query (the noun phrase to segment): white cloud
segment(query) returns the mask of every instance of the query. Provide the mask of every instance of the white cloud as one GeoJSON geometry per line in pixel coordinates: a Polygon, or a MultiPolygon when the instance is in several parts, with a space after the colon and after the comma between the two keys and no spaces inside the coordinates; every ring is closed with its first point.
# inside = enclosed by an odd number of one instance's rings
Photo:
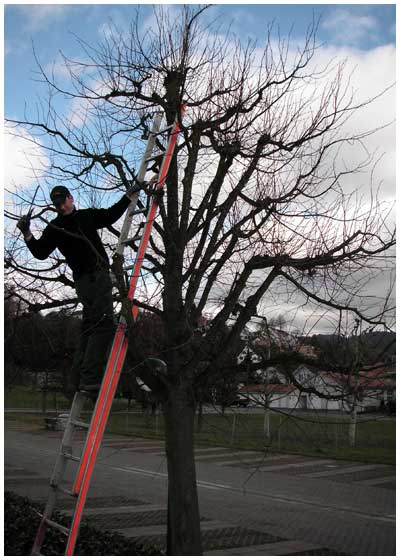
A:
{"type": "Polygon", "coordinates": [[[334,42],[349,45],[357,45],[365,39],[374,41],[376,38],[376,32],[379,25],[377,19],[369,15],[361,15],[353,13],[348,9],[344,8],[339,8],[331,12],[330,18],[322,23],[322,28],[332,33],[332,38],[334,42]]]}
{"type": "Polygon", "coordinates": [[[13,48],[9,41],[4,40],[4,57],[6,57],[12,53],[13,52],[13,48]]]}
{"type": "MultiPolygon", "coordinates": [[[[66,64],[60,54],[53,60],[53,62],[49,63],[44,66],[44,71],[48,77],[52,80],[57,78],[62,79],[70,80],[70,72],[66,64]]],[[[77,73],[75,65],[73,69],[75,74],[77,73]]]]}
{"type": "Polygon", "coordinates": [[[30,32],[42,30],[57,21],[58,22],[64,18],[66,14],[70,11],[72,6],[67,4],[31,4],[29,5],[19,5],[17,8],[21,14],[25,16],[25,22],[24,26],[25,30],[30,32]]]}
{"type": "Polygon", "coordinates": [[[36,144],[33,137],[26,131],[22,127],[6,125],[4,128],[4,166],[5,190],[14,191],[21,187],[26,187],[35,183],[44,173],[50,164],[49,160],[43,148],[36,144]]]}
{"type": "MultiPolygon", "coordinates": [[[[332,68],[345,59],[346,66],[341,79],[344,97],[340,101],[341,106],[352,99],[351,106],[362,104],[376,97],[372,102],[355,111],[344,124],[343,129],[338,132],[339,138],[353,137],[377,128],[377,132],[359,142],[344,142],[339,156],[334,163],[333,156],[326,161],[327,169],[335,163],[337,170],[353,169],[365,161],[367,153],[376,155],[374,161],[365,166],[361,173],[343,177],[341,184],[345,193],[356,192],[346,209],[348,219],[356,213],[360,215],[364,209],[369,210],[368,201],[372,191],[373,197],[379,187],[379,198],[387,211],[395,196],[395,125],[381,128],[395,119],[395,91],[393,87],[381,96],[379,94],[394,83],[396,70],[394,45],[388,45],[365,51],[349,47],[343,48],[327,46],[317,51],[306,73],[314,68],[321,71],[332,60],[332,68]],[[347,81],[349,86],[345,93],[347,81]]],[[[320,331],[332,331],[337,318],[335,313],[318,306],[314,309],[300,297],[293,294],[289,302],[286,289],[279,293],[272,309],[278,308],[290,317],[292,324],[301,330],[305,327],[320,331]]],[[[377,295],[385,295],[389,284],[387,275],[381,271],[379,290],[373,277],[369,283],[368,270],[363,270],[359,278],[355,279],[355,285],[361,286],[365,282],[362,293],[360,288],[359,299],[354,299],[353,305],[364,305],[366,300],[369,306],[368,313],[377,312],[382,300],[377,295]],[[363,301],[363,296],[368,293],[368,298],[363,301]]],[[[300,84],[294,93],[292,110],[311,96],[313,100],[306,108],[304,119],[308,120],[307,109],[315,113],[322,99],[322,92],[334,76],[333,72],[328,73],[316,83],[311,82],[303,88],[300,84]]],[[[307,236],[318,246],[319,229],[312,230],[314,221],[308,220],[301,224],[307,236]]],[[[218,300],[219,295],[218,289],[225,284],[229,286],[230,270],[225,269],[218,276],[219,286],[213,287],[213,297],[218,300]]],[[[340,224],[336,230],[336,219],[341,217],[337,214],[332,214],[330,235],[335,236],[339,243],[345,232],[340,224]]],[[[284,239],[290,235],[294,227],[300,235],[302,230],[292,217],[287,219],[288,230],[277,231],[277,235],[284,239]]],[[[293,61],[296,54],[294,50],[288,53],[288,61],[293,61]]],[[[262,303],[268,307],[271,300],[270,293],[262,303]]],[[[298,246],[299,255],[308,244],[305,243],[298,246]]],[[[333,194],[325,197],[325,201],[328,205],[333,194]]],[[[208,163],[207,173],[214,170],[208,163]]],[[[359,222],[353,222],[354,228],[358,227],[359,222]]],[[[201,178],[208,180],[204,173],[201,178]]],[[[384,236],[386,231],[380,231],[384,236]]],[[[297,239],[302,241],[299,234],[297,239]]]]}
{"type": "MultiPolygon", "coordinates": [[[[381,158],[374,171],[376,184],[382,180],[381,196],[387,200],[394,198],[395,192],[395,125],[385,126],[394,121],[396,102],[394,86],[381,96],[379,94],[395,82],[396,74],[396,52],[394,44],[365,51],[354,49],[337,49],[330,47],[318,51],[315,62],[321,66],[325,65],[330,59],[346,60],[346,67],[343,79],[343,84],[349,78],[349,90],[347,96],[353,95],[353,106],[376,97],[372,102],[357,110],[344,125],[343,132],[349,135],[361,133],[377,129],[376,133],[364,139],[362,144],[347,144],[341,156],[349,167],[365,158],[366,150],[371,154],[376,153],[376,159],[381,158]]],[[[370,185],[368,175],[364,175],[363,183],[367,192],[370,185]]],[[[372,164],[366,171],[372,174],[372,164]]],[[[354,177],[349,177],[349,181],[354,183],[354,177]]],[[[360,182],[357,177],[356,183],[360,182]]]]}

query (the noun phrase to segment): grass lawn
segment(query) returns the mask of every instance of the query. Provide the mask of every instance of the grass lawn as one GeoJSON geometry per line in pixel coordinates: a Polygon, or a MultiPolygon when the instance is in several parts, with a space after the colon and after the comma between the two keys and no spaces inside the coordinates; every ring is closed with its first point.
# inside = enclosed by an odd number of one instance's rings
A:
{"type": "MultiPolygon", "coordinates": [[[[268,443],[263,436],[264,414],[254,414],[238,413],[235,421],[233,414],[222,415],[214,414],[204,416],[201,432],[195,432],[195,441],[197,445],[205,445],[231,447],[236,449],[269,450],[275,452],[285,452],[322,457],[391,464],[395,464],[395,438],[395,419],[367,420],[361,417],[357,426],[356,447],[352,449],[347,444],[348,418],[326,418],[306,416],[298,417],[282,417],[276,413],[270,417],[270,439],[268,443]]],[[[163,416],[145,418],[138,414],[114,414],[110,416],[107,428],[108,433],[115,433],[140,437],[151,437],[163,439],[163,416]]]]}
{"type": "MultiPolygon", "coordinates": [[[[268,450],[274,452],[286,452],[304,455],[390,464],[395,464],[396,423],[394,417],[374,419],[359,415],[356,434],[356,448],[348,447],[348,426],[349,418],[345,416],[315,415],[307,414],[291,415],[274,413],[270,413],[270,437],[268,441],[264,436],[264,412],[256,413],[241,409],[231,410],[224,415],[216,413],[204,414],[200,432],[195,425],[195,445],[231,447],[237,449],[268,450]]],[[[105,433],[150,438],[164,440],[164,425],[162,413],[155,416],[144,416],[137,407],[134,413],[124,414],[126,402],[115,400],[105,433]]],[[[5,408],[32,408],[41,411],[41,393],[21,388],[5,396],[5,408]]],[[[41,414],[6,413],[6,419],[12,427],[21,424],[29,424],[32,429],[45,429],[41,414]]],[[[68,403],[66,399],[57,394],[57,409],[68,409],[68,403]]],[[[49,394],[47,403],[49,408],[54,408],[54,398],[49,394]]],[[[90,419],[90,411],[85,414],[90,419]]]]}
{"type": "MultiPolygon", "coordinates": [[[[40,390],[36,390],[25,387],[16,387],[9,391],[5,391],[4,396],[4,400],[5,408],[28,408],[40,410],[42,409],[43,394],[40,390]]],[[[63,409],[68,408],[68,401],[61,393],[48,393],[46,400],[47,408],[50,409],[63,409]]]]}

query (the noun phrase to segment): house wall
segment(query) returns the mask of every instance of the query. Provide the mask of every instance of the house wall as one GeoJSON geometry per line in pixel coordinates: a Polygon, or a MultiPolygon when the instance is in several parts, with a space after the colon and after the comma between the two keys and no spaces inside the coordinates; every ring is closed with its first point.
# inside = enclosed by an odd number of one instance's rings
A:
{"type": "Polygon", "coordinates": [[[250,406],[260,406],[264,407],[264,394],[262,393],[256,393],[248,392],[250,393],[245,393],[244,396],[248,396],[250,400],[250,406]]]}
{"type": "MultiPolygon", "coordinates": [[[[350,409],[349,403],[345,399],[333,400],[323,398],[317,395],[303,393],[301,395],[298,390],[289,394],[270,394],[270,409],[307,410],[341,412],[348,413],[350,409]]],[[[386,403],[387,399],[386,391],[372,395],[368,395],[361,401],[357,402],[357,411],[362,412],[367,407],[375,407],[379,408],[382,398],[386,403]]],[[[265,407],[265,398],[263,393],[256,392],[246,394],[249,398],[251,402],[250,406],[265,407]]],[[[331,394],[338,394],[332,389],[331,394]]]]}

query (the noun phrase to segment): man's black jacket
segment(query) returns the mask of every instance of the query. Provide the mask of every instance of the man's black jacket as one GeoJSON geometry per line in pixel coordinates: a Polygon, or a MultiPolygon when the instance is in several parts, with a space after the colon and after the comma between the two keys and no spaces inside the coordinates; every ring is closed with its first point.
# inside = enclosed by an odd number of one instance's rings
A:
{"type": "Polygon", "coordinates": [[[67,216],[59,215],[47,225],[39,239],[31,238],[26,244],[34,257],[44,261],[57,248],[65,258],[73,273],[75,279],[83,274],[99,269],[109,269],[109,260],[97,230],[111,225],[119,219],[127,208],[130,202],[129,198],[124,195],[117,203],[107,209],[89,209],[75,210],[67,216]]]}

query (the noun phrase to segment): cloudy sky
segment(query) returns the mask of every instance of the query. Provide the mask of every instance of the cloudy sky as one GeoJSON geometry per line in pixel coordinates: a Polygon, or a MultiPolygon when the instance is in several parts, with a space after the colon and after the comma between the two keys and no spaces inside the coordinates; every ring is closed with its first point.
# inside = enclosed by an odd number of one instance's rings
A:
{"type": "MultiPolygon", "coordinates": [[[[358,99],[368,99],[395,82],[395,4],[252,4],[217,4],[206,12],[205,18],[213,19],[219,17],[223,22],[232,21],[231,29],[242,39],[255,38],[261,47],[265,39],[267,24],[274,21],[283,36],[290,32],[293,44],[301,44],[311,20],[320,18],[318,37],[320,46],[315,60],[322,65],[334,57],[347,60],[348,68],[352,73],[352,85],[358,99]]],[[[122,31],[127,27],[137,5],[121,4],[6,4],[4,10],[4,115],[10,119],[23,120],[26,109],[32,111],[37,100],[45,94],[45,86],[38,81],[36,57],[44,69],[53,71],[58,78],[63,79],[60,63],[60,50],[69,58],[82,59],[82,49],[75,37],[93,45],[102,40],[111,19],[122,31]]],[[[45,155],[33,150],[26,132],[22,132],[19,139],[5,138],[5,189],[15,192],[30,185],[34,188],[40,178],[41,170],[45,173],[48,161],[45,155]]],[[[377,182],[381,184],[381,195],[389,202],[395,198],[395,127],[391,125],[378,133],[367,148],[376,151],[380,159],[375,171],[377,182]]],[[[356,126],[378,127],[393,120],[395,115],[394,89],[360,116],[356,126]]],[[[142,26],[151,25],[152,8],[151,4],[140,4],[142,26]]],[[[170,5],[171,11],[178,10],[179,5],[170,5]]]]}
{"type": "MultiPolygon", "coordinates": [[[[298,37],[299,44],[313,18],[321,18],[318,38],[322,46],[319,52],[321,63],[326,58],[338,55],[349,60],[349,68],[355,68],[356,87],[367,97],[394,80],[395,28],[395,5],[385,4],[298,4],[294,5],[256,4],[252,5],[234,4],[219,4],[206,12],[205,19],[220,17],[223,22],[232,21],[232,30],[240,37],[257,39],[262,47],[267,24],[272,21],[276,22],[284,36],[291,31],[294,43],[298,37]]],[[[60,50],[69,58],[82,58],[82,47],[77,43],[76,36],[93,46],[102,38],[111,19],[121,30],[126,28],[137,5],[115,4],[6,4],[5,8],[4,43],[4,107],[6,117],[12,119],[23,119],[26,108],[34,108],[34,104],[45,93],[45,86],[38,81],[36,57],[48,72],[51,68],[60,79],[60,50]]],[[[33,166],[38,170],[46,168],[46,156],[37,153],[22,139],[6,142],[6,187],[12,190],[30,181],[36,182],[37,177],[33,178],[30,170],[33,166]]],[[[381,122],[391,120],[394,115],[394,104],[389,104],[387,97],[382,105],[381,122]]],[[[140,4],[143,27],[151,23],[152,5],[140,4]]],[[[388,142],[388,146],[381,146],[395,153],[388,136],[382,140],[388,142]]],[[[179,9],[178,5],[172,5],[171,10],[179,9]]]]}
{"type": "MultiPolygon", "coordinates": [[[[273,4],[218,4],[207,12],[205,17],[212,19],[219,16],[223,22],[232,21],[232,30],[243,39],[250,37],[259,41],[262,47],[267,24],[272,21],[276,22],[283,36],[291,32],[294,42],[301,42],[307,28],[313,18],[321,18],[318,38],[322,46],[319,55],[321,59],[338,55],[349,60],[349,67],[355,68],[357,85],[366,97],[376,92],[378,87],[384,86],[394,81],[395,25],[395,4],[306,4],[277,5],[273,4]]],[[[5,4],[4,53],[4,81],[5,117],[12,119],[23,119],[26,108],[33,109],[35,102],[45,93],[45,86],[38,81],[36,57],[44,69],[54,71],[58,78],[63,77],[60,62],[60,50],[70,59],[82,57],[82,47],[77,43],[76,36],[92,45],[101,40],[111,19],[122,30],[126,28],[136,5],[122,4],[94,4],[5,4]]],[[[6,187],[13,190],[19,186],[33,180],[30,168],[45,169],[47,161],[43,154],[35,154],[23,138],[16,141],[6,141],[6,187]],[[39,164],[33,159],[40,157],[39,164]]],[[[143,3],[140,7],[144,27],[151,21],[152,5],[143,3]]],[[[385,111],[381,119],[392,120],[395,108],[386,100],[382,107],[385,111]]],[[[179,6],[173,5],[170,10],[177,10],[179,6]]]]}

